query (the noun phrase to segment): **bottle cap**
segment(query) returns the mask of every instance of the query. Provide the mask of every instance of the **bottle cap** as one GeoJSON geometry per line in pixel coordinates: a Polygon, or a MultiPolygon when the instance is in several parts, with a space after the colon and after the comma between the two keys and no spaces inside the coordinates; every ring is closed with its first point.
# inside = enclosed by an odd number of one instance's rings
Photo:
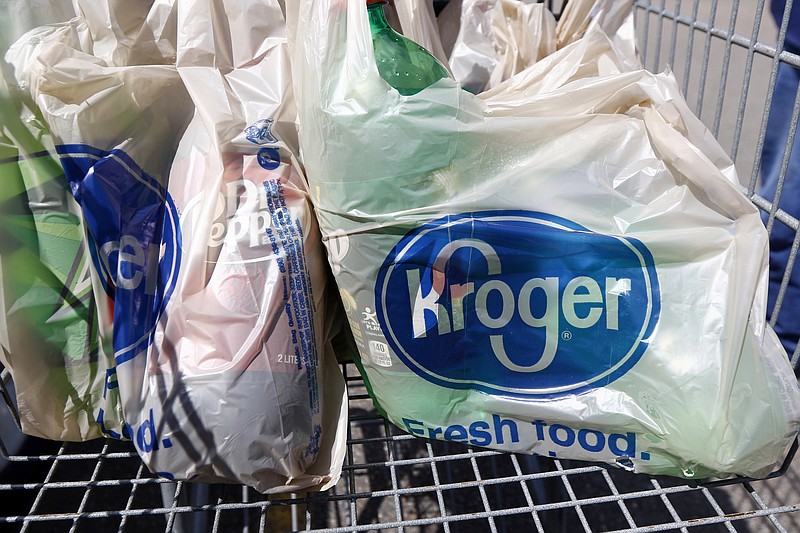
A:
{"type": "Polygon", "coordinates": [[[386,3],[389,1],[387,0],[366,0],[366,5],[369,5],[379,3],[386,3]]]}

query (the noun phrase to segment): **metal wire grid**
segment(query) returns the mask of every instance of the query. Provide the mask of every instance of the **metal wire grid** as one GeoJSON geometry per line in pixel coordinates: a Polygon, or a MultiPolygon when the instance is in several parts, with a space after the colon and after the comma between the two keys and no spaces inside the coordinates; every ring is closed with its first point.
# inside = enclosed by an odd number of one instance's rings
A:
{"type": "MultiPolygon", "coordinates": [[[[674,531],[800,532],[800,520],[790,513],[800,510],[799,477],[794,468],[778,479],[723,488],[694,487],[675,479],[644,476],[586,463],[500,453],[451,443],[419,440],[388,424],[374,409],[354,365],[342,366],[347,378],[350,415],[346,462],[341,480],[331,491],[269,498],[242,486],[175,483],[154,477],[143,466],[130,443],[110,440],[84,443],[56,443],[28,438],[20,450],[11,449],[12,435],[6,430],[0,434],[0,463],[4,463],[0,483],[0,530],[37,531],[213,531],[445,531],[629,532],[674,531]]],[[[636,0],[640,50],[648,68],[658,72],[666,66],[674,71],[697,114],[705,121],[737,163],[745,193],[769,215],[770,230],[776,220],[798,231],[798,221],[755,192],[759,174],[758,157],[764,142],[765,118],[780,61],[800,66],[800,57],[781,50],[786,26],[770,37],[763,0],[741,4],[738,0],[636,0]],[[753,25],[741,28],[742,18],[753,25]]],[[[1,391],[14,417],[13,394],[7,391],[8,373],[3,370],[1,391]]],[[[799,97],[792,112],[792,134],[796,132],[800,106],[799,97]]],[[[788,270],[793,268],[800,242],[800,236],[794,242],[788,270]]],[[[772,317],[786,310],[780,296],[772,317]]],[[[799,352],[791,358],[797,367],[799,352]]],[[[788,153],[782,165],[785,176],[788,153]]]]}
{"type": "Polygon", "coordinates": [[[69,444],[36,442],[36,451],[11,455],[0,437],[0,452],[15,468],[14,475],[0,486],[0,528],[24,532],[49,531],[214,531],[325,531],[330,532],[392,530],[404,532],[461,531],[612,532],[692,531],[793,532],[797,524],[780,515],[798,510],[800,505],[771,506],[749,483],[721,490],[689,486],[679,480],[636,475],[587,463],[508,454],[443,442],[430,442],[413,437],[389,424],[375,411],[354,365],[344,365],[351,413],[343,478],[332,490],[272,499],[240,486],[173,483],[150,475],[129,443],[111,440],[69,444]]]}
{"type": "MultiPolygon", "coordinates": [[[[647,68],[657,72],[666,67],[674,71],[695,113],[702,118],[736,163],[743,189],[756,206],[769,214],[767,229],[771,233],[776,222],[784,224],[796,232],[779,295],[770,316],[773,326],[781,313],[797,312],[793,309],[785,309],[785,295],[791,271],[795,268],[800,239],[798,219],[778,208],[800,113],[800,92],[792,108],[789,136],[784,154],[777,193],[774,200],[762,197],[756,191],[760,176],[760,155],[763,149],[769,108],[772,100],[779,64],[786,63],[800,68],[800,57],[783,49],[789,20],[786,16],[781,28],[772,28],[768,0],[749,1],[731,0],[637,0],[637,28],[641,50],[647,68]]],[[[792,364],[798,369],[800,345],[791,356],[792,364]]],[[[791,9],[792,0],[786,0],[787,9],[791,9]]]]}

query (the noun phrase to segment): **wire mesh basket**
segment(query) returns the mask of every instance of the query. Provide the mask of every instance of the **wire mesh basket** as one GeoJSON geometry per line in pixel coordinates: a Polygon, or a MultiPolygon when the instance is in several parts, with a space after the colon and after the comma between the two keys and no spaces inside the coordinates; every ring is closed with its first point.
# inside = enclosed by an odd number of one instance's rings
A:
{"type": "Polygon", "coordinates": [[[690,486],[678,479],[644,476],[593,464],[477,449],[451,442],[420,440],[387,423],[374,409],[355,366],[345,365],[350,415],[346,461],[341,481],[327,492],[267,497],[243,486],[176,483],[155,477],[144,468],[130,442],[112,440],[64,444],[30,440],[27,451],[14,454],[3,448],[3,455],[16,469],[9,482],[1,484],[4,525],[24,531],[297,531],[536,531],[543,532],[676,531],[796,531],[800,521],[784,514],[798,510],[797,473],[791,470],[777,479],[716,488],[690,486]]]}
{"type": "MultiPolygon", "coordinates": [[[[267,497],[243,486],[176,483],[149,474],[129,442],[112,440],[60,443],[22,436],[16,428],[13,384],[6,369],[2,374],[2,392],[9,409],[0,405],[0,530],[29,532],[40,531],[360,531],[388,530],[406,532],[440,531],[637,532],[654,531],[731,532],[800,531],[800,482],[797,469],[791,462],[767,481],[742,480],[722,486],[690,484],[678,479],[647,476],[588,463],[497,452],[456,443],[421,440],[387,423],[374,408],[355,365],[342,364],[348,388],[349,418],[347,452],[342,479],[326,492],[267,497]]],[[[782,49],[786,27],[776,28],[764,0],[636,0],[635,9],[640,52],[648,70],[673,70],[694,110],[735,160],[745,194],[768,215],[768,228],[783,224],[796,234],[785,273],[793,269],[798,248],[798,220],[758,193],[760,157],[765,141],[766,119],[781,62],[800,67],[800,57],[782,49]]],[[[786,297],[787,275],[771,315],[773,324],[782,313],[795,313],[797,304],[786,297]]],[[[797,129],[800,101],[796,101],[791,117],[790,145],[797,129]]],[[[795,350],[791,359],[796,369],[800,351],[795,350]]]]}

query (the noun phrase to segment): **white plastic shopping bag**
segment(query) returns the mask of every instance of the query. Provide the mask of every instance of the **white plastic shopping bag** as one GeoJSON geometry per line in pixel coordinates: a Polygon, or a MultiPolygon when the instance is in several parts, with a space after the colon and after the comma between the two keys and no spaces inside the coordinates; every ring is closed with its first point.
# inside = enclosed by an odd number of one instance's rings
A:
{"type": "MultiPolygon", "coordinates": [[[[79,207],[74,200],[48,131],[22,86],[4,76],[0,78],[0,175],[2,179],[0,198],[0,360],[12,375],[22,432],[33,436],[64,441],[88,440],[105,435],[120,434],[122,425],[118,391],[107,386],[113,379],[111,346],[110,307],[101,289],[92,285],[89,254],[79,207]]],[[[69,19],[75,14],[71,2],[7,2],[0,6],[0,51],[4,55],[12,40],[41,24],[69,19]]],[[[36,41],[25,39],[23,44],[9,51],[9,56],[26,58],[35,52],[36,41]]],[[[4,72],[11,71],[0,57],[4,72]]]]}
{"type": "Polygon", "coordinates": [[[400,0],[385,5],[394,7],[398,17],[399,29],[404,36],[421,45],[433,55],[444,65],[448,64],[447,57],[441,41],[434,7],[433,0],[400,0]]]}
{"type": "MultiPolygon", "coordinates": [[[[187,388],[197,388],[195,410],[215,413],[217,453],[226,457],[233,470],[253,473],[240,479],[264,492],[325,488],[338,481],[344,456],[344,437],[347,421],[344,382],[331,345],[337,323],[338,297],[330,288],[325,253],[297,153],[297,125],[284,16],[279,1],[269,0],[253,3],[207,0],[188,0],[180,3],[177,69],[197,109],[177,149],[168,190],[180,215],[182,271],[175,277],[175,289],[156,328],[155,347],[164,373],[178,359],[187,388]]],[[[177,420],[190,419],[191,410],[182,415],[176,404],[177,420]]]]}
{"type": "Polygon", "coordinates": [[[166,478],[246,484],[264,493],[324,488],[338,480],[343,459],[345,419],[344,385],[330,348],[335,322],[327,312],[326,271],[320,236],[309,203],[302,171],[294,156],[297,138],[283,15],[277,1],[249,4],[191,1],[142,4],[84,2],[84,15],[39,36],[45,44],[29,63],[16,66],[49,124],[74,194],[82,208],[92,247],[94,271],[114,300],[114,347],[116,378],[127,423],[125,432],[150,470],[166,478]],[[108,17],[106,31],[98,19],[102,12],[108,17]]]}
{"type": "Polygon", "coordinates": [[[522,0],[459,0],[447,4],[439,18],[439,26],[444,32],[443,38],[448,44],[449,65],[460,84],[474,93],[479,93],[496,85],[555,51],[556,20],[545,4],[522,0]]]}
{"type": "Polygon", "coordinates": [[[618,57],[630,68],[640,68],[634,34],[631,0],[572,0],[566,4],[557,22],[545,4],[527,0],[453,0],[444,8],[438,18],[444,49],[456,80],[473,93],[479,93],[492,88],[514,75],[530,67],[541,59],[581,37],[591,22],[599,25],[612,40],[618,57]]]}
{"type": "Polygon", "coordinates": [[[380,79],[373,57],[363,1],[306,0],[301,4],[295,68],[302,152],[321,228],[360,352],[360,363],[372,397],[391,421],[412,435],[556,457],[600,461],[641,472],[693,478],[737,475],[764,476],[782,462],[799,429],[800,395],[791,367],[772,330],[764,323],[766,235],[755,207],[740,193],[732,162],[686,105],[672,76],[632,69],[599,24],[591,23],[586,34],[477,98],[444,78],[416,95],[403,97],[380,79]]]}

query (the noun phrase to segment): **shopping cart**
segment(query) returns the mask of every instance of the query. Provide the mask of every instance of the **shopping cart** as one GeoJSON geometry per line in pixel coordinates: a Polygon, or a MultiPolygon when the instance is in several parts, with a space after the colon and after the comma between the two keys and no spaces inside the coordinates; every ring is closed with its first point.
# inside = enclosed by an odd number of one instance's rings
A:
{"type": "MultiPolygon", "coordinates": [[[[3,369],[1,391],[9,408],[0,421],[0,530],[32,531],[222,531],[441,531],[634,532],[657,531],[727,532],[800,531],[800,490],[800,473],[791,460],[768,481],[737,480],[729,484],[690,484],[678,479],[640,475],[589,463],[502,453],[449,442],[431,442],[414,437],[387,423],[375,410],[355,365],[342,364],[348,386],[349,418],[347,453],[342,480],[328,492],[267,497],[243,486],[176,483],[149,474],[130,443],[110,440],[81,443],[59,443],[24,437],[16,430],[13,386],[8,372],[3,369]]],[[[743,190],[760,209],[797,232],[798,221],[756,194],[759,177],[758,157],[764,144],[765,108],[769,105],[779,62],[800,66],[799,56],[782,51],[782,32],[774,26],[764,0],[636,0],[636,21],[641,55],[650,71],[673,70],[692,106],[736,162],[743,190]]],[[[793,312],[796,304],[779,297],[772,316],[793,312]]],[[[792,135],[796,132],[800,103],[792,111],[792,135]]],[[[800,239],[795,239],[788,269],[793,267],[800,239]]],[[[796,369],[800,353],[791,354],[796,369]]]]}

